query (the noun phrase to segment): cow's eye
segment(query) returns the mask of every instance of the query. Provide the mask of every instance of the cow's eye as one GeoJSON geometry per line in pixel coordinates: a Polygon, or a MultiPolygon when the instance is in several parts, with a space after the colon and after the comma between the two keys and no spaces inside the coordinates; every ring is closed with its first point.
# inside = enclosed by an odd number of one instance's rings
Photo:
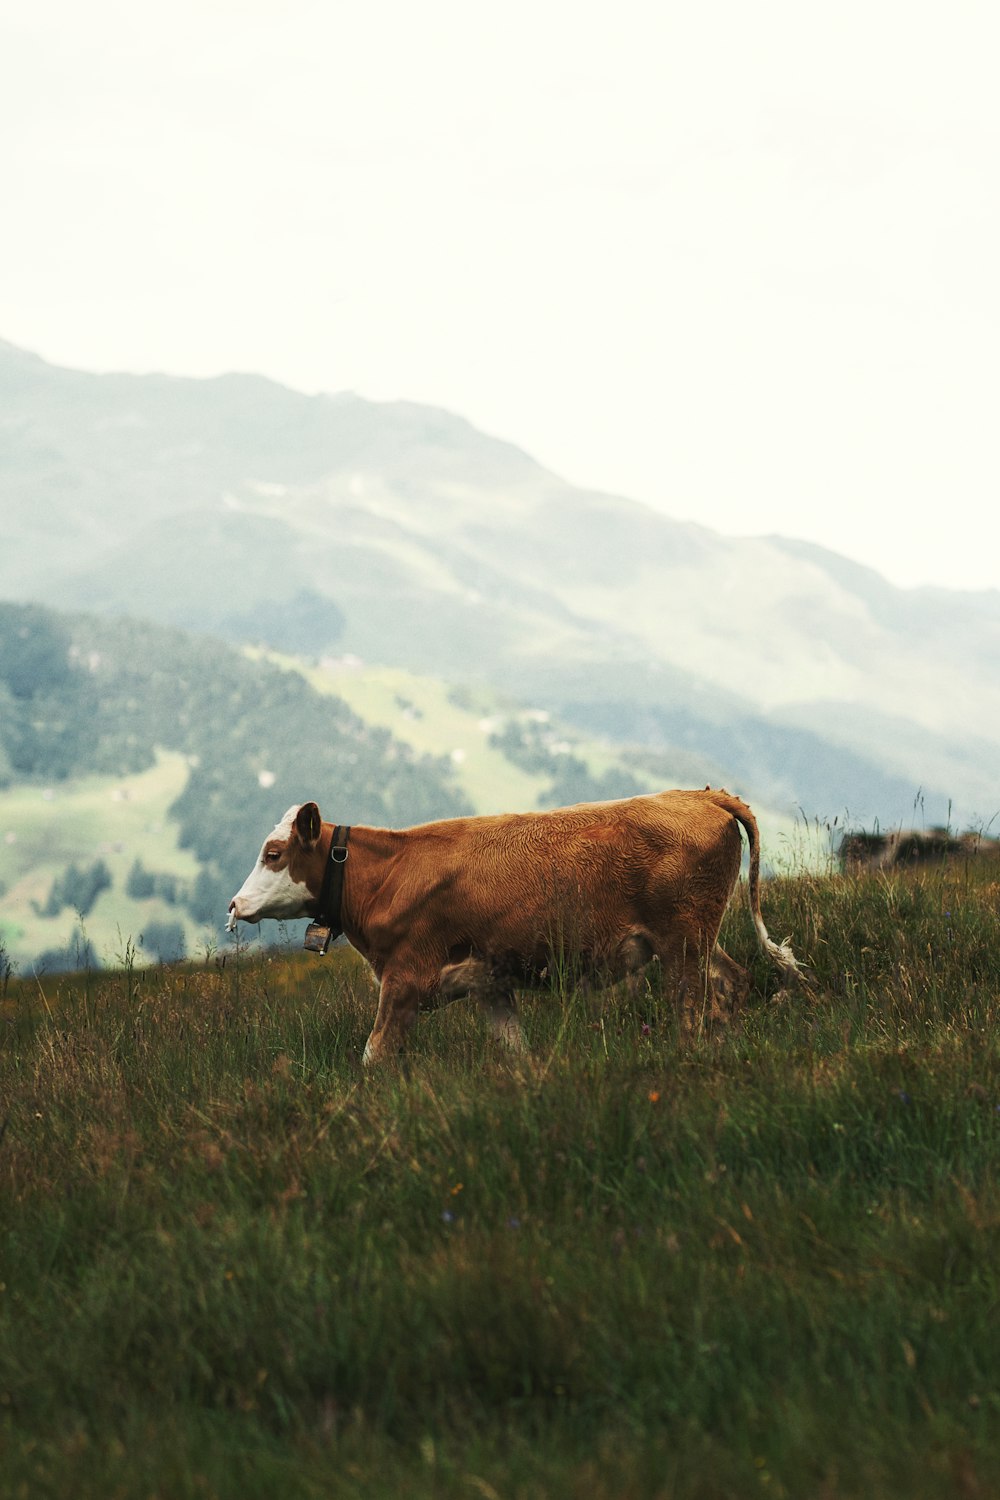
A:
{"type": "Polygon", "coordinates": [[[276,862],[279,857],[279,851],[275,850],[267,850],[265,857],[266,861],[271,862],[276,862]]]}

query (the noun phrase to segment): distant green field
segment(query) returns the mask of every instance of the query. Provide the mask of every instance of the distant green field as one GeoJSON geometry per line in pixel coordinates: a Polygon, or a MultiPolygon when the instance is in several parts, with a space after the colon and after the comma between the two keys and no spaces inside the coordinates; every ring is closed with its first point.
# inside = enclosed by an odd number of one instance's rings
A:
{"type": "MultiPolygon", "coordinates": [[[[20,965],[47,948],[64,947],[82,927],[71,908],[50,919],[36,914],[31,902],[43,905],[55,880],[71,861],[81,867],[103,858],[112,875],[113,887],[101,894],[83,926],[101,962],[114,965],[130,941],[137,946],[144,927],[151,921],[179,921],[183,925],[189,953],[196,952],[202,933],[181,908],[155,898],[139,902],[128,898],[124,886],[132,864],[138,857],[146,868],[192,881],[199,869],[192,852],[178,848],[176,824],[167,818],[168,808],[186,784],[188,769],[184,756],[176,753],[159,753],[155,767],[132,776],[90,776],[53,783],[49,788],[21,784],[0,793],[0,935],[11,958],[20,965]]],[[[146,957],[139,948],[138,962],[146,957]]]]}
{"type": "Polygon", "coordinates": [[[757,961],[745,907],[736,902],[722,933],[729,952],[752,965],[753,991],[738,1030],[685,1035],[656,979],[632,993],[535,992],[521,1001],[530,1057],[505,1056],[474,1009],[458,1004],[420,1021],[405,1066],[362,1077],[358,1059],[375,1010],[373,988],[354,954],[240,956],[203,964],[0,985],[0,1492],[5,1496],[169,1497],[173,1500],[400,1500],[733,1500],[770,1495],[785,1500],[957,1500],[1000,1495],[1000,921],[995,863],[984,861],[928,871],[770,883],[764,913],[814,968],[816,994],[776,994],[771,969],[757,961]]]}
{"type": "Polygon", "coordinates": [[[459,784],[479,814],[535,807],[545,784],[544,777],[530,774],[516,767],[487,741],[499,718],[496,700],[485,690],[467,707],[458,706],[444,681],[390,668],[374,668],[359,672],[346,671],[333,676],[319,668],[308,670],[309,681],[319,690],[338,693],[364,721],[381,725],[422,753],[447,756],[452,762],[459,784]]]}
{"type": "MultiPolygon", "coordinates": [[[[397,738],[422,753],[450,758],[461,789],[479,814],[532,809],[542,805],[549,778],[521,769],[489,743],[490,734],[510,718],[522,720],[531,716],[531,706],[510,704],[486,687],[457,690],[439,678],[420,676],[397,668],[346,665],[335,670],[304,664],[300,659],[269,654],[270,658],[302,673],[319,692],[341,696],[364,721],[386,728],[397,738]]],[[[826,868],[830,841],[786,815],[755,807],[771,863],[782,870],[826,868]]],[[[597,775],[625,764],[619,754],[605,742],[580,736],[577,731],[560,731],[561,741],[597,775]]],[[[681,772],[667,780],[628,768],[648,792],[690,783],[681,772]]]]}
{"type": "Polygon", "coordinates": [[[500,721],[501,713],[496,696],[482,688],[461,707],[446,681],[387,667],[344,668],[336,671],[303,663],[298,658],[269,656],[302,673],[319,692],[339,695],[364,722],[386,728],[398,739],[423,754],[448,757],[459,785],[478,814],[534,808],[545,785],[545,777],[524,772],[488,743],[489,731],[500,721]]]}

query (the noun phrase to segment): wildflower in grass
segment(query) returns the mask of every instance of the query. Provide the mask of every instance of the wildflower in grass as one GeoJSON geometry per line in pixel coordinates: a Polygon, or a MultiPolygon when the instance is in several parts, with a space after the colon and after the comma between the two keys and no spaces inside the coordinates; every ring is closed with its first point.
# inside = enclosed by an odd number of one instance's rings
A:
{"type": "Polygon", "coordinates": [[[651,1035],[651,1026],[647,1023],[643,1023],[641,1029],[641,1034],[643,1037],[647,1037],[651,1035]]]}
{"type": "Polygon", "coordinates": [[[452,1211],[445,1209],[447,1210],[442,1211],[441,1216],[442,1221],[447,1224],[453,1223],[455,1219],[455,1215],[452,1211]]]}
{"type": "Polygon", "coordinates": [[[648,1094],[648,1101],[654,1104],[658,1102],[661,1096],[660,1091],[658,1090],[650,1090],[648,1094]]]}
{"type": "Polygon", "coordinates": [[[521,1222],[519,1218],[515,1216],[510,1216],[507,1220],[507,1228],[516,1229],[520,1228],[521,1222]]]}
{"type": "Polygon", "coordinates": [[[910,1101],[910,1095],[904,1090],[901,1089],[897,1091],[898,1093],[898,1097],[903,1104],[908,1104],[910,1101]]]}
{"type": "Polygon", "coordinates": [[[456,1196],[463,1190],[464,1184],[461,1182],[457,1182],[450,1190],[451,1196],[456,1196]]]}

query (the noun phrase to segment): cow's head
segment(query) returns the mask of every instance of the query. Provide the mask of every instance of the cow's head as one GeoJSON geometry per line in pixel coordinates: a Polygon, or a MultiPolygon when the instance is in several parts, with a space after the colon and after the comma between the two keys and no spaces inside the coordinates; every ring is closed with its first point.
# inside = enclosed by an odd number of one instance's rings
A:
{"type": "Polygon", "coordinates": [[[323,860],[319,857],[318,844],[322,825],[319,809],[313,801],[289,809],[282,820],[264,842],[254,868],[230,904],[227,931],[234,932],[238,919],[255,924],[265,917],[286,920],[308,917],[316,913],[323,872],[323,860]]]}

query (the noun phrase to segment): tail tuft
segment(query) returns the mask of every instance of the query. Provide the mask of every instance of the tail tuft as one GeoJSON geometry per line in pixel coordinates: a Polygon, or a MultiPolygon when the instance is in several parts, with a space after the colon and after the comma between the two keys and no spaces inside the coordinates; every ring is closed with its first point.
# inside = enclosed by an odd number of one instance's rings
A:
{"type": "Polygon", "coordinates": [[[770,938],[758,908],[752,914],[761,950],[767,954],[788,980],[801,979],[802,971],[787,938],[779,944],[770,938]]]}
{"type": "Polygon", "coordinates": [[[722,791],[711,794],[712,800],[737,820],[746,833],[749,846],[749,870],[748,893],[751,914],[760,947],[780,970],[786,980],[807,984],[806,978],[787,940],[776,944],[770,937],[761,914],[759,890],[760,876],[760,841],[756,820],[750,808],[740,799],[722,791]]]}

